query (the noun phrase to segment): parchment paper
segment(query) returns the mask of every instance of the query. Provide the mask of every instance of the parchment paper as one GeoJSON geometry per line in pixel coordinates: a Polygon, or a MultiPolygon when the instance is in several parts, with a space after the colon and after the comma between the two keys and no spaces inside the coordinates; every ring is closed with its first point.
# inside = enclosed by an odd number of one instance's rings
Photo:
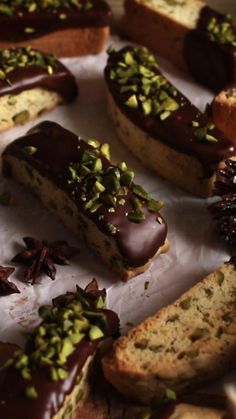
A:
{"type": "MultiPolygon", "coordinates": [[[[110,143],[113,161],[125,160],[136,173],[135,181],[148,190],[154,197],[166,201],[162,212],[168,224],[168,237],[171,246],[169,252],[158,257],[147,272],[131,280],[127,283],[122,283],[116,275],[108,271],[103,265],[81,242],[44,208],[40,201],[20,186],[0,176],[0,192],[10,191],[16,203],[8,207],[0,206],[0,265],[15,266],[10,260],[22,246],[22,236],[31,236],[52,241],[56,239],[66,239],[71,244],[80,248],[80,255],[73,259],[69,267],[57,266],[57,276],[55,281],[51,281],[47,276],[42,276],[38,284],[33,286],[24,284],[20,280],[24,271],[18,267],[10,279],[19,287],[21,293],[1,298],[0,333],[0,340],[20,343],[24,342],[24,333],[38,321],[37,310],[40,305],[50,302],[52,298],[67,291],[74,291],[76,283],[83,287],[94,277],[98,280],[99,286],[107,289],[107,305],[119,313],[123,333],[127,328],[127,323],[137,323],[164,305],[172,301],[199,280],[229,259],[226,249],[215,233],[208,208],[210,200],[196,198],[176,188],[156,174],[144,169],[119,141],[113,126],[106,113],[104,90],[103,71],[107,57],[105,52],[95,56],[63,60],[77,78],[81,94],[72,105],[60,107],[21,127],[13,129],[0,135],[0,147],[2,152],[7,143],[21,135],[38,122],[46,119],[56,121],[84,138],[95,138],[110,143]]],[[[178,71],[163,60],[159,59],[160,65],[167,77],[202,110],[213,97],[211,92],[197,85],[187,76],[178,71]]],[[[113,36],[106,45],[113,43],[119,47],[125,44],[113,36]]]]}

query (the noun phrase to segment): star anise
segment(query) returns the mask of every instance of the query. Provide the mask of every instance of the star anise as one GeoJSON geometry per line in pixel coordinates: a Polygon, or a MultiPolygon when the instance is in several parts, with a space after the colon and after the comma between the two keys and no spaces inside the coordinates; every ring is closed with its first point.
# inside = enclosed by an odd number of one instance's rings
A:
{"type": "Polygon", "coordinates": [[[20,293],[20,292],[16,285],[8,280],[8,277],[14,272],[15,268],[7,267],[0,266],[0,295],[3,296],[4,296],[15,293],[20,293]]]}
{"type": "Polygon", "coordinates": [[[28,266],[24,274],[24,281],[28,283],[34,284],[37,278],[43,273],[44,273],[48,276],[54,281],[56,275],[56,271],[55,264],[64,265],[69,265],[68,259],[78,254],[80,252],[77,248],[69,246],[66,241],[57,241],[50,243],[45,240],[38,240],[34,238],[30,237],[24,237],[23,240],[25,242],[26,248],[15,256],[12,260],[13,262],[20,263],[28,265],[28,266]]]}
{"type": "Polygon", "coordinates": [[[211,205],[210,209],[216,222],[216,227],[220,235],[232,249],[236,248],[236,161],[232,160],[227,160],[225,168],[219,170],[219,174],[221,177],[221,179],[215,183],[215,194],[221,196],[221,200],[211,205]]]}

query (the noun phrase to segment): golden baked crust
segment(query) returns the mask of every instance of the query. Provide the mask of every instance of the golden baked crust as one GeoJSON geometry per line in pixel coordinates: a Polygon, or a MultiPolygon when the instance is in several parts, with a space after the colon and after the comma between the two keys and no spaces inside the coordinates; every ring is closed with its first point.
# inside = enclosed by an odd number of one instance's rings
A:
{"type": "Polygon", "coordinates": [[[127,397],[144,404],[163,399],[167,388],[171,389],[179,395],[190,389],[222,375],[234,364],[234,355],[236,343],[236,317],[234,300],[236,273],[235,267],[231,264],[226,264],[215,272],[209,275],[184,294],[175,303],[163,308],[136,327],[129,331],[127,336],[122,337],[114,343],[112,351],[103,360],[103,367],[106,378],[123,394],[127,397]]]}
{"type": "Polygon", "coordinates": [[[236,143],[236,92],[229,90],[224,90],[215,97],[211,108],[213,120],[217,127],[229,138],[236,143]]]}
{"type": "Polygon", "coordinates": [[[39,48],[44,53],[52,52],[59,57],[67,57],[82,56],[90,54],[96,54],[102,51],[105,42],[110,32],[109,25],[104,27],[102,27],[71,29],[59,30],[52,33],[43,35],[37,38],[27,39],[27,41],[11,42],[0,41],[0,48],[7,48],[30,45],[35,48],[39,48]]]}

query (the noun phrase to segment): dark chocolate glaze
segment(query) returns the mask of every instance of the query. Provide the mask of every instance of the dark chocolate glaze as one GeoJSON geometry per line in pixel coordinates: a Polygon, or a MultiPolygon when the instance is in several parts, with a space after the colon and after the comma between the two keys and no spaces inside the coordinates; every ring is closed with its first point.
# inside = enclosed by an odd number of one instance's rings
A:
{"type": "MultiPolygon", "coordinates": [[[[210,143],[206,141],[199,141],[194,135],[194,129],[192,125],[192,121],[198,121],[201,126],[206,126],[210,121],[206,114],[201,113],[192,103],[178,91],[174,98],[179,104],[184,103],[176,111],[172,112],[170,116],[162,122],[158,116],[151,115],[145,115],[141,109],[134,109],[127,106],[123,103],[130,97],[130,93],[120,93],[120,86],[115,80],[111,80],[109,76],[111,68],[117,68],[117,64],[121,57],[124,51],[132,50],[132,47],[127,47],[117,52],[110,55],[105,71],[105,79],[109,90],[116,104],[119,108],[134,124],[154,138],[167,144],[179,151],[196,157],[203,164],[208,176],[211,176],[212,172],[217,164],[228,157],[235,154],[234,144],[229,140],[215,127],[210,134],[217,138],[219,142],[210,143]]],[[[161,74],[159,70],[155,70],[157,74],[161,74]]]]}
{"type": "MultiPolygon", "coordinates": [[[[81,187],[77,184],[68,184],[68,180],[70,179],[68,167],[70,163],[80,161],[84,150],[91,147],[82,140],[79,140],[77,136],[54,122],[45,121],[37,126],[25,136],[11,143],[5,150],[4,155],[13,155],[22,160],[26,161],[43,175],[49,178],[60,188],[62,188],[75,203],[80,210],[83,211],[81,196],[81,187]],[[25,152],[23,146],[33,146],[37,148],[37,152],[32,156],[25,152]]],[[[130,221],[125,215],[133,209],[129,198],[136,196],[130,190],[127,196],[120,196],[125,199],[125,205],[117,204],[115,212],[109,212],[107,205],[102,205],[94,214],[86,210],[86,215],[93,220],[100,230],[109,235],[107,228],[108,223],[112,224],[116,227],[117,231],[114,236],[124,260],[123,261],[127,267],[136,267],[141,266],[154,256],[157,251],[165,242],[167,231],[167,227],[164,221],[157,212],[153,213],[149,212],[147,208],[147,203],[143,200],[143,208],[146,218],[143,222],[138,224],[130,221]],[[157,216],[161,221],[161,223],[157,221],[157,216]]],[[[104,169],[112,165],[110,162],[101,155],[104,169]]]]}
{"type": "Polygon", "coordinates": [[[8,77],[10,84],[4,80],[0,80],[0,96],[8,94],[16,94],[26,90],[32,89],[37,87],[41,87],[51,91],[55,91],[62,96],[64,100],[70,102],[78,95],[78,88],[74,77],[70,71],[59,61],[55,60],[52,74],[48,73],[47,69],[37,65],[22,67],[18,67],[8,74],[8,77]]]}
{"type": "Polygon", "coordinates": [[[75,7],[70,9],[65,7],[52,10],[41,10],[31,13],[23,10],[22,16],[19,16],[17,12],[10,16],[0,15],[0,41],[5,41],[9,42],[20,41],[36,38],[42,35],[51,33],[60,30],[76,28],[95,27],[100,27],[109,26],[111,19],[111,10],[107,3],[103,0],[92,0],[93,6],[90,10],[79,10],[75,7]],[[32,33],[25,33],[25,28],[32,28],[36,31],[32,33]],[[60,14],[66,14],[66,19],[60,19],[60,14]]]}
{"type": "MultiPolygon", "coordinates": [[[[222,44],[211,40],[206,30],[207,25],[212,18],[216,18],[218,22],[222,22],[226,19],[224,15],[206,6],[201,11],[200,17],[196,29],[188,32],[184,44],[184,54],[190,73],[197,81],[216,92],[218,92],[223,89],[228,85],[236,85],[236,47],[229,44],[222,44]]],[[[236,34],[236,28],[232,25],[233,32],[236,34]]]]}
{"type": "MultiPolygon", "coordinates": [[[[81,370],[89,356],[93,355],[96,349],[102,341],[100,339],[89,341],[85,339],[77,345],[75,350],[69,357],[67,362],[68,378],[64,380],[53,381],[48,378],[47,371],[42,369],[32,372],[32,379],[29,381],[24,380],[16,369],[11,367],[6,370],[0,371],[0,417],[6,419],[51,419],[63,405],[66,396],[71,393],[81,370]],[[34,386],[39,395],[37,399],[27,399],[24,395],[24,390],[27,385],[34,386]]],[[[108,325],[107,336],[112,336],[117,335],[119,327],[119,321],[117,315],[113,312],[109,310],[102,310],[108,319],[108,325]]],[[[14,345],[7,344],[0,342],[0,365],[2,362],[2,353],[4,357],[4,361],[12,356],[17,347],[14,345]]]]}

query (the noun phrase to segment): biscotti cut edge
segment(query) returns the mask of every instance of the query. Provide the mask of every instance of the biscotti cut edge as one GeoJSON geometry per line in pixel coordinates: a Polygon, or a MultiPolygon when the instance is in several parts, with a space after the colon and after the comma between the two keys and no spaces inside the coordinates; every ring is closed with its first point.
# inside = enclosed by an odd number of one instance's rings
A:
{"type": "Polygon", "coordinates": [[[0,132],[4,131],[11,128],[16,125],[20,125],[30,121],[41,115],[43,113],[49,111],[53,109],[57,106],[64,102],[62,96],[56,92],[47,90],[48,89],[36,87],[32,89],[26,90],[14,95],[10,94],[5,95],[0,97],[0,106],[1,110],[0,121],[0,132]]]}
{"type": "Polygon", "coordinates": [[[172,3],[165,0],[144,1],[136,0],[125,0],[125,14],[122,27],[127,35],[137,42],[146,46],[157,52],[164,57],[169,60],[183,70],[188,72],[188,68],[184,58],[184,52],[183,47],[185,37],[190,30],[195,28],[202,9],[206,4],[200,0],[178,0],[172,3]]]}
{"type": "Polygon", "coordinates": [[[105,376],[115,388],[128,398],[146,404],[162,400],[165,396],[168,387],[180,395],[189,390],[219,377],[233,367],[236,342],[235,332],[236,327],[234,303],[236,272],[234,264],[230,263],[224,265],[215,272],[209,275],[180,297],[177,301],[162,309],[128,332],[127,336],[122,337],[115,342],[112,350],[103,360],[103,368],[105,376]]]}
{"type": "Polygon", "coordinates": [[[39,48],[43,53],[53,52],[59,57],[69,57],[82,56],[100,53],[103,49],[110,32],[109,25],[104,27],[71,29],[59,30],[54,33],[42,35],[38,38],[33,38],[26,41],[14,42],[0,41],[0,48],[8,48],[26,46],[30,45],[34,48],[39,48]],[[74,42],[71,42],[72,38],[74,42]]]}

